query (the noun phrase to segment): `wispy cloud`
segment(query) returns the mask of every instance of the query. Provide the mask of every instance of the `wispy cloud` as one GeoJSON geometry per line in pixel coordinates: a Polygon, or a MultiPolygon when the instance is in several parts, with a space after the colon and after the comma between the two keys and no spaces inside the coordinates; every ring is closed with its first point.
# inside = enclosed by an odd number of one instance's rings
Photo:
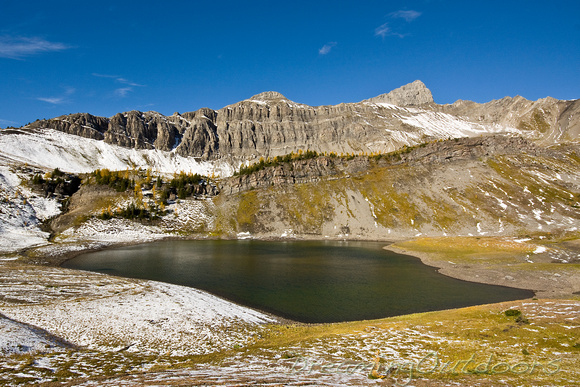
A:
{"type": "Polygon", "coordinates": [[[318,51],[320,55],[327,55],[332,49],[334,47],[337,45],[337,42],[330,42],[326,44],[321,48],[318,51]]]}
{"type": "Polygon", "coordinates": [[[404,19],[406,22],[410,22],[414,20],[420,16],[421,12],[416,11],[412,10],[399,10],[389,14],[390,17],[395,19],[398,18],[404,19]]]}
{"type": "Polygon", "coordinates": [[[383,38],[383,39],[388,36],[396,36],[400,38],[403,38],[409,34],[402,33],[398,32],[402,22],[400,19],[404,20],[407,23],[409,23],[421,16],[421,12],[416,11],[412,10],[398,10],[388,14],[389,21],[384,23],[375,29],[375,36],[379,36],[383,38]],[[393,29],[393,23],[396,26],[393,29]]]}
{"type": "Polygon", "coordinates": [[[375,29],[375,36],[380,36],[383,38],[384,38],[389,34],[391,33],[391,28],[389,27],[389,23],[385,23],[375,29]]]}
{"type": "Polygon", "coordinates": [[[117,82],[131,86],[137,87],[141,87],[146,86],[128,80],[124,78],[117,78],[116,80],[117,82]]]}
{"type": "Polygon", "coordinates": [[[0,125],[7,126],[11,126],[18,125],[19,123],[14,121],[2,119],[0,119],[0,125]]]}
{"type": "Polygon", "coordinates": [[[126,87],[122,88],[119,88],[114,91],[115,95],[119,96],[120,97],[125,97],[129,94],[128,93],[132,91],[134,89],[131,87],[126,87]]]}
{"type": "Polygon", "coordinates": [[[55,42],[51,42],[39,37],[14,37],[4,35],[6,36],[0,36],[0,57],[21,60],[26,57],[45,52],[62,51],[73,47],[63,43],[55,42]]]}
{"type": "Polygon", "coordinates": [[[64,94],[58,97],[37,97],[36,99],[43,102],[49,103],[55,105],[57,105],[69,102],[69,101],[66,97],[70,96],[76,92],[76,88],[65,86],[67,87],[63,87],[65,91],[64,90],[64,94]]]}
{"type": "Polygon", "coordinates": [[[120,76],[114,75],[95,73],[91,74],[96,77],[112,79],[116,82],[128,86],[115,89],[114,94],[120,97],[125,97],[132,91],[134,87],[143,87],[146,85],[139,84],[120,76]]]}
{"type": "Polygon", "coordinates": [[[375,36],[379,36],[383,38],[387,36],[396,36],[400,38],[404,38],[408,34],[404,34],[393,31],[388,22],[383,24],[375,29],[375,36]]]}
{"type": "Polygon", "coordinates": [[[57,105],[57,104],[61,104],[64,102],[64,98],[60,97],[38,97],[37,100],[57,105]]]}

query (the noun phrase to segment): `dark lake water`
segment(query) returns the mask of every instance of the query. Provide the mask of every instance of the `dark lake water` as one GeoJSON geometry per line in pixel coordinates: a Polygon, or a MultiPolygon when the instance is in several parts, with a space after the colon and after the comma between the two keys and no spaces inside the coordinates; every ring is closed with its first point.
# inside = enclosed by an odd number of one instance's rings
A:
{"type": "Polygon", "coordinates": [[[527,298],[534,296],[532,291],[467,282],[443,276],[434,269],[421,263],[419,259],[382,250],[384,243],[358,242],[300,242],[220,241],[204,240],[200,241],[166,241],[84,254],[66,262],[63,267],[93,271],[121,276],[155,280],[202,289],[233,301],[297,321],[317,323],[372,319],[405,314],[527,298]]]}

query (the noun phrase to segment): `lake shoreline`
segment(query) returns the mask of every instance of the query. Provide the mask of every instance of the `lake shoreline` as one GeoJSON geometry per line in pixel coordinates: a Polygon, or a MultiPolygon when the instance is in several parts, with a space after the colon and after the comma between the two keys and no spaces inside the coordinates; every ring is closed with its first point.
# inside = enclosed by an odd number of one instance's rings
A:
{"type": "MultiPolygon", "coordinates": [[[[493,253],[489,254],[492,258],[487,259],[486,254],[472,254],[468,260],[463,257],[454,257],[435,251],[419,251],[419,249],[403,247],[406,243],[412,245],[415,240],[411,239],[404,242],[398,242],[385,246],[383,249],[401,254],[409,255],[421,260],[423,264],[436,268],[439,273],[454,278],[466,281],[529,290],[533,291],[536,298],[553,299],[570,299],[578,296],[580,289],[580,273],[577,269],[577,263],[565,263],[556,261],[546,252],[540,253],[532,257],[524,254],[518,258],[521,262],[515,262],[516,258],[510,261],[494,260],[493,253]]],[[[566,242],[566,244],[574,246],[576,253],[580,252],[578,244],[566,242]]],[[[505,239],[501,237],[497,237],[498,242],[505,239]]]]}
{"type": "MultiPolygon", "coordinates": [[[[227,238],[204,235],[191,235],[187,236],[170,236],[153,240],[139,240],[123,242],[104,242],[89,246],[85,246],[83,242],[77,242],[68,245],[69,249],[47,257],[30,257],[28,253],[38,248],[29,248],[22,252],[26,263],[37,264],[43,266],[61,267],[63,263],[80,255],[87,253],[165,241],[202,240],[250,240],[272,242],[300,242],[304,241],[323,242],[327,241],[334,242],[364,242],[384,243],[383,249],[397,253],[412,256],[420,260],[425,265],[436,268],[439,273],[452,278],[471,282],[515,288],[534,291],[538,297],[551,298],[561,298],[563,293],[551,287],[556,281],[542,281],[546,289],[540,289],[523,276],[511,271],[507,274],[500,271],[491,271],[482,269],[475,272],[465,265],[459,265],[452,262],[435,251],[431,252],[418,251],[399,247],[398,244],[415,240],[415,238],[365,239],[355,238],[323,238],[305,235],[300,237],[286,238],[277,237],[227,238]],[[552,297],[549,293],[555,293],[552,297]]],[[[57,243],[54,247],[63,247],[57,243]]],[[[571,292],[565,296],[571,296],[573,292],[571,292]]],[[[500,239],[505,237],[495,237],[500,239]]]]}
{"type": "Polygon", "coordinates": [[[65,268],[99,272],[124,277],[166,282],[202,290],[234,302],[296,322],[311,324],[354,321],[384,318],[400,315],[533,297],[533,292],[511,287],[497,287],[443,275],[411,256],[383,250],[387,242],[363,241],[294,240],[281,242],[269,240],[182,240],[178,241],[162,241],[130,247],[112,248],[106,252],[87,253],[69,264],[63,263],[65,268]],[[265,298],[260,295],[264,293],[271,294],[265,298]],[[430,289],[439,289],[435,293],[430,289]],[[310,305],[319,305],[316,309],[310,305]]]}
{"type": "MultiPolygon", "coordinates": [[[[541,291],[531,283],[523,278],[525,273],[507,276],[502,272],[482,270],[478,271],[468,270],[462,265],[457,265],[446,259],[441,259],[441,255],[434,252],[427,252],[413,251],[399,247],[397,244],[413,240],[413,238],[382,240],[347,239],[343,238],[316,238],[307,236],[303,238],[281,238],[277,237],[257,238],[247,238],[256,241],[269,241],[292,242],[312,241],[321,242],[329,241],[336,242],[358,242],[363,243],[368,242],[384,244],[383,249],[400,254],[408,255],[420,260],[423,264],[435,268],[439,273],[448,277],[468,282],[494,285],[533,291],[537,297],[546,298],[569,298],[574,296],[570,293],[562,296],[562,292],[554,292],[554,289],[548,288],[541,291]]],[[[92,245],[87,245],[82,242],[68,244],[68,249],[62,249],[40,259],[28,256],[24,261],[29,264],[62,268],[63,263],[80,255],[87,253],[165,241],[202,240],[243,240],[243,238],[221,238],[210,236],[193,235],[185,237],[179,236],[174,236],[153,240],[142,240],[110,243],[105,242],[92,245]]],[[[248,308],[265,314],[277,320],[279,324],[317,325],[321,323],[305,323],[293,320],[259,308],[248,306],[225,297],[215,295],[234,304],[248,308]]],[[[548,281],[548,285],[555,285],[556,281],[548,281]]],[[[24,253],[26,257],[28,252],[37,249],[29,249],[24,253]]],[[[63,247],[55,243],[54,248],[63,247]]],[[[209,294],[216,295],[206,291],[209,294]]]]}
{"type": "Polygon", "coordinates": [[[518,284],[510,286],[506,285],[505,281],[500,276],[491,276],[481,277],[480,275],[468,273],[461,267],[448,261],[446,265],[443,260],[436,258],[438,253],[430,253],[414,251],[410,251],[406,249],[396,246],[388,245],[383,247],[383,249],[397,253],[412,256],[420,260],[425,265],[436,268],[439,273],[457,279],[470,282],[482,283],[492,285],[512,287],[536,292],[536,290],[526,287],[515,286],[518,284]]]}

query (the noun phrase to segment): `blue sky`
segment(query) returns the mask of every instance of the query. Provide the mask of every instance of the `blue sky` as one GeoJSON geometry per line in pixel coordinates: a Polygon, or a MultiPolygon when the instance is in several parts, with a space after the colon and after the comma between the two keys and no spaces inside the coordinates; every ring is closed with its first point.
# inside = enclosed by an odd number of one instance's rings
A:
{"type": "Polygon", "coordinates": [[[430,88],[437,103],[451,103],[459,98],[483,102],[508,96],[520,95],[533,100],[549,96],[561,99],[580,99],[580,1],[448,1],[442,0],[400,1],[301,1],[285,2],[263,1],[57,1],[21,1],[3,0],[0,7],[0,127],[19,126],[38,119],[79,112],[105,116],[128,110],[154,110],[166,114],[196,110],[202,107],[219,108],[267,90],[279,91],[294,101],[314,105],[355,102],[378,95],[420,78],[430,88]]]}

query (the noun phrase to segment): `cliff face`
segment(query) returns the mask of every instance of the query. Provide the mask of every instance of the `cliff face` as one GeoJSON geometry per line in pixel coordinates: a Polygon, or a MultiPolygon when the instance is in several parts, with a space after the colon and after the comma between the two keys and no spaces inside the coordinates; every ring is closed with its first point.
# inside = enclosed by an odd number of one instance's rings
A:
{"type": "Polygon", "coordinates": [[[96,117],[85,113],[34,122],[29,128],[49,128],[129,148],[171,151],[185,157],[193,157],[205,160],[229,160],[233,165],[237,162],[281,155],[308,149],[320,152],[355,153],[389,152],[400,148],[438,139],[472,137],[493,133],[508,133],[517,134],[545,145],[577,141],[580,131],[580,100],[564,101],[547,98],[536,101],[528,101],[521,97],[509,97],[483,104],[460,100],[450,105],[438,105],[434,103],[431,93],[422,82],[416,81],[391,92],[357,103],[314,107],[290,101],[280,93],[266,92],[216,111],[206,108],[193,112],[164,116],[158,113],[133,111],[118,114],[110,118],[96,117]]]}

